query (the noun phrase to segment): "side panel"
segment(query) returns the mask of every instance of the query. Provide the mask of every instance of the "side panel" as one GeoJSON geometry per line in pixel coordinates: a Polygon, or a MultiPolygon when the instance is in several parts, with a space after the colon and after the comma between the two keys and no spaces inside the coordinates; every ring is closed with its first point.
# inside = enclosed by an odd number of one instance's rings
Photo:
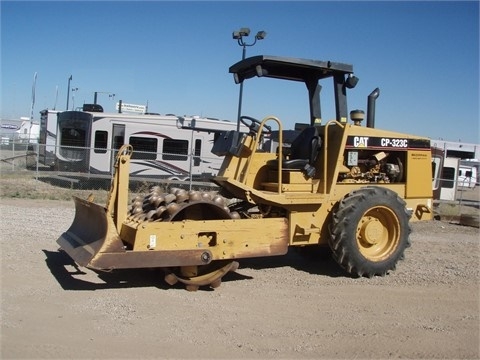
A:
{"type": "Polygon", "coordinates": [[[39,162],[43,164],[47,164],[46,156],[46,152],[47,134],[48,112],[48,110],[44,110],[39,113],[41,114],[40,121],[39,146],[40,145],[38,150],[39,156],[39,162]]]}
{"type": "Polygon", "coordinates": [[[407,170],[406,193],[406,198],[425,198],[433,196],[432,185],[432,173],[430,169],[432,168],[431,152],[429,148],[428,151],[421,151],[413,150],[408,152],[407,161],[407,170]]]}
{"type": "Polygon", "coordinates": [[[55,151],[57,128],[57,114],[60,111],[50,110],[46,109],[41,111],[40,123],[39,144],[39,162],[45,165],[52,166],[55,164],[55,151]]]}

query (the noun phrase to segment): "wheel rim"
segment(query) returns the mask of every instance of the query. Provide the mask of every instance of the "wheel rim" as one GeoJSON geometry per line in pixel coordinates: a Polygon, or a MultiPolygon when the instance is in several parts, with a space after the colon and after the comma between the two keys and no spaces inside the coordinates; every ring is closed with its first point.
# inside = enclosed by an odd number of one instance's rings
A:
{"type": "Polygon", "coordinates": [[[396,249],[400,241],[400,225],[399,220],[395,213],[390,208],[379,206],[370,209],[364,213],[357,226],[356,234],[357,244],[362,255],[368,260],[376,262],[381,261],[389,257],[396,249]]]}

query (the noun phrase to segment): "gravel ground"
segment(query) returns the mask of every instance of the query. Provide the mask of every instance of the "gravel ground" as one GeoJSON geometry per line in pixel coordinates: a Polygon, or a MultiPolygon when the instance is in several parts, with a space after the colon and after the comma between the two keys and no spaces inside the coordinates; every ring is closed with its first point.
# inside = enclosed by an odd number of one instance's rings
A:
{"type": "Polygon", "coordinates": [[[77,269],[66,255],[58,251],[56,240],[71,224],[74,214],[73,202],[30,200],[0,199],[1,279],[1,358],[71,358],[180,358],[229,359],[238,358],[259,359],[380,358],[479,359],[479,229],[434,221],[413,224],[412,244],[396,271],[384,277],[353,279],[345,276],[332,260],[304,258],[293,251],[282,257],[242,260],[238,272],[225,276],[222,286],[212,291],[187,292],[180,286],[171,288],[163,282],[162,272],[156,270],[125,270],[99,274],[88,269],[77,269]]]}

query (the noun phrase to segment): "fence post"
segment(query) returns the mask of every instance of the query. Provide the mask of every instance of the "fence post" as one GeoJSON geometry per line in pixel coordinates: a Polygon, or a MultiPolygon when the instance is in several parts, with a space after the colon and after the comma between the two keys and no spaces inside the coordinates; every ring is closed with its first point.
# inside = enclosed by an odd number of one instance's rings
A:
{"type": "Polygon", "coordinates": [[[34,167],[36,168],[35,173],[35,180],[38,180],[39,162],[39,149],[40,145],[38,142],[35,147],[36,148],[35,153],[36,160],[35,163],[36,166],[34,167]]]}
{"type": "Polygon", "coordinates": [[[13,156],[12,163],[12,171],[15,171],[15,157],[14,159],[15,155],[15,138],[12,142],[12,158],[13,156]]]}
{"type": "Polygon", "coordinates": [[[465,179],[463,179],[462,182],[462,184],[460,188],[457,186],[457,191],[461,192],[460,193],[459,206],[459,214],[461,214],[463,198],[464,187],[465,183],[465,179]]]}

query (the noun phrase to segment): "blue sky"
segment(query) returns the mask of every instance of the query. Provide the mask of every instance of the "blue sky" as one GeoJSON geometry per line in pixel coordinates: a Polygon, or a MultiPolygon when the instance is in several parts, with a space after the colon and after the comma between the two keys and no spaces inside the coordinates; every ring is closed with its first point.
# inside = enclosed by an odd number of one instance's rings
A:
{"type": "MultiPolygon", "coordinates": [[[[258,30],[267,31],[267,37],[247,49],[247,57],[262,54],[353,63],[355,74],[360,80],[356,88],[348,92],[349,109],[366,109],[367,95],[377,87],[381,90],[377,101],[376,127],[452,141],[479,143],[479,1],[425,2],[269,1],[170,1],[129,2],[125,1],[61,1],[47,2],[1,1],[1,117],[12,119],[30,115],[33,78],[36,72],[34,118],[38,119],[40,110],[47,108],[65,111],[68,79],[72,75],[71,87],[79,90],[70,92],[69,108],[93,102],[94,92],[99,92],[98,101],[108,111],[115,111],[115,104],[119,99],[126,103],[149,105],[149,111],[182,115],[200,115],[235,121],[237,114],[239,87],[227,69],[241,58],[242,49],[232,38],[232,32],[244,26],[251,29],[250,42],[258,30]],[[116,94],[113,99],[106,93],[116,94]]],[[[242,113],[261,119],[268,115],[278,115],[287,130],[297,122],[309,122],[307,92],[303,84],[270,79],[254,79],[245,81],[242,113]]],[[[322,115],[325,120],[334,118],[332,89],[329,82],[322,90],[322,115]]]]}

